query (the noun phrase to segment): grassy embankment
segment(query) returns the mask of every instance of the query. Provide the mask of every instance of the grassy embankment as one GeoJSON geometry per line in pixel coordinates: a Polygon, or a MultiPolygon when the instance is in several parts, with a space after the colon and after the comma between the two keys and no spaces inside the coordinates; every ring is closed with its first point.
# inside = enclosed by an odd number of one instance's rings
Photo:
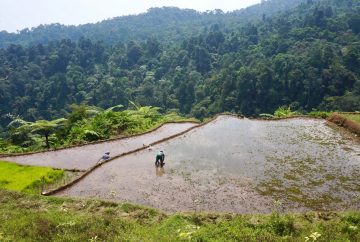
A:
{"type": "Polygon", "coordinates": [[[360,113],[358,114],[353,113],[355,114],[353,114],[341,113],[341,116],[345,116],[344,117],[353,121],[359,124],[360,124],[360,113]]]}
{"type": "Polygon", "coordinates": [[[360,136],[360,113],[334,113],[327,119],[331,122],[339,126],[343,127],[349,131],[355,134],[356,136],[360,136]]]}
{"type": "Polygon", "coordinates": [[[126,203],[122,204],[93,200],[77,200],[49,197],[43,197],[16,192],[12,192],[0,189],[0,241],[316,241],[331,241],[360,241],[360,212],[334,213],[315,213],[282,215],[277,213],[269,215],[245,215],[193,213],[168,215],[154,209],[137,206],[126,203]]]}
{"type": "Polygon", "coordinates": [[[0,188],[8,189],[9,190],[20,191],[30,193],[40,193],[42,188],[48,185],[58,181],[64,176],[64,171],[60,170],[55,170],[51,168],[43,167],[23,166],[3,161],[0,161],[0,188]]]}

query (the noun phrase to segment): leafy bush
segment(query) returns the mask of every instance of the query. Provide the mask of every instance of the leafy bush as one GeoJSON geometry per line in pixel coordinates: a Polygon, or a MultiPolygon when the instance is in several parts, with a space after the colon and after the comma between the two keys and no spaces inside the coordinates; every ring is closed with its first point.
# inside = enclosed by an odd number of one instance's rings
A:
{"type": "Polygon", "coordinates": [[[279,107],[274,113],[274,116],[278,118],[284,118],[291,117],[299,114],[296,112],[291,111],[291,108],[289,107],[281,106],[283,107],[279,107]]]}
{"type": "Polygon", "coordinates": [[[269,229],[273,232],[275,232],[276,235],[283,236],[289,235],[290,236],[294,234],[296,230],[295,229],[294,224],[294,220],[290,217],[285,216],[281,216],[278,214],[273,214],[270,219],[269,223],[267,225],[269,229]]]}
{"type": "MultiPolygon", "coordinates": [[[[80,144],[93,141],[108,139],[112,137],[121,135],[123,136],[142,133],[156,127],[164,122],[182,120],[186,120],[174,112],[165,114],[161,114],[158,107],[153,107],[149,106],[141,107],[134,104],[134,110],[113,111],[123,109],[123,105],[119,105],[103,110],[99,108],[83,105],[73,106],[73,112],[67,116],[66,124],[55,130],[56,121],[66,121],[62,119],[51,121],[46,121],[46,125],[51,124],[51,131],[47,132],[47,137],[46,141],[47,147],[57,148],[75,144],[80,144]]],[[[19,123],[18,127],[9,126],[12,131],[11,135],[16,138],[16,144],[11,141],[0,140],[0,152],[6,152],[17,153],[22,152],[43,150],[44,138],[38,134],[33,134],[28,132],[24,132],[24,128],[32,124],[38,124],[38,121],[33,123],[18,119],[12,122],[13,125],[19,123]]],[[[46,126],[41,123],[41,127],[46,126]]]]}
{"type": "Polygon", "coordinates": [[[101,137],[96,131],[88,130],[84,130],[84,133],[83,140],[88,141],[95,141],[100,139],[101,137]]]}
{"type": "Polygon", "coordinates": [[[331,114],[333,112],[317,111],[313,111],[308,114],[310,117],[319,118],[327,119],[331,114]]]}

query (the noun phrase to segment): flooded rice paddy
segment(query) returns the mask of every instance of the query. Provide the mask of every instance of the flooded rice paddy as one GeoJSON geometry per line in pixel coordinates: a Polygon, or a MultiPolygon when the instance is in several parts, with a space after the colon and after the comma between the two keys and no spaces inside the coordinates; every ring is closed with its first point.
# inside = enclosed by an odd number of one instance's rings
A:
{"type": "Polygon", "coordinates": [[[315,210],[348,210],[360,208],[360,146],[358,142],[347,138],[331,128],[322,120],[294,119],[275,121],[259,121],[221,116],[216,120],[176,138],[162,143],[149,149],[111,161],[96,170],[73,186],[57,195],[64,196],[88,197],[132,202],[162,209],[166,211],[216,211],[242,213],[267,213],[277,209],[285,212],[315,210]],[[156,168],[154,163],[157,150],[164,150],[166,156],[164,168],[156,168]]]}
{"type": "Polygon", "coordinates": [[[142,135],[121,139],[76,147],[71,148],[28,155],[7,157],[2,157],[0,159],[14,162],[25,165],[49,166],[50,167],[64,169],[75,169],[84,170],[94,166],[105,152],[109,151],[111,156],[115,156],[127,152],[138,149],[146,145],[148,145],[154,142],[171,136],[184,131],[198,124],[192,123],[188,123],[176,123],[166,124],[159,128],[151,132],[142,135]]]}

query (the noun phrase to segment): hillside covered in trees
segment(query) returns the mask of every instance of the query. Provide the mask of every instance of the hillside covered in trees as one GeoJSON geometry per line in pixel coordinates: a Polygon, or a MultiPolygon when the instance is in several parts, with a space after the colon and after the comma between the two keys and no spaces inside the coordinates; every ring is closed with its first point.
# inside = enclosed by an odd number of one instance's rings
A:
{"type": "Polygon", "coordinates": [[[167,42],[165,43],[182,41],[215,23],[226,22],[226,28],[237,27],[239,22],[248,20],[261,18],[263,15],[270,16],[280,11],[290,9],[307,0],[275,0],[267,1],[263,0],[261,4],[254,5],[245,9],[238,10],[225,14],[220,10],[210,10],[203,13],[190,9],[179,9],[174,7],[154,8],[149,9],[147,13],[122,17],[118,17],[100,22],[95,24],[88,24],[77,26],[66,26],[59,24],[42,25],[28,30],[28,28],[21,30],[16,34],[4,31],[0,32],[0,47],[5,47],[14,44],[28,45],[39,44],[46,44],[52,41],[64,39],[70,39],[75,42],[81,37],[87,38],[93,41],[102,41],[107,44],[116,44],[119,42],[127,42],[132,40],[139,41],[143,41],[149,38],[149,36],[154,36],[161,41],[167,42]],[[231,22],[235,22],[233,26],[229,26],[231,22]]]}
{"type": "Polygon", "coordinates": [[[249,115],[258,115],[262,113],[271,113],[280,106],[289,106],[294,110],[305,112],[314,109],[352,111],[360,110],[360,2],[356,0],[270,0],[246,9],[227,13],[216,11],[202,13],[174,8],[151,9],[148,13],[134,16],[121,17],[99,23],[77,26],[50,25],[21,31],[17,34],[2,32],[0,38],[0,112],[3,128],[8,122],[4,114],[19,115],[26,120],[53,119],[67,116],[71,104],[80,103],[106,108],[120,104],[128,108],[130,101],[143,106],[158,106],[165,112],[171,110],[201,118],[221,112],[228,111],[249,115]]]}

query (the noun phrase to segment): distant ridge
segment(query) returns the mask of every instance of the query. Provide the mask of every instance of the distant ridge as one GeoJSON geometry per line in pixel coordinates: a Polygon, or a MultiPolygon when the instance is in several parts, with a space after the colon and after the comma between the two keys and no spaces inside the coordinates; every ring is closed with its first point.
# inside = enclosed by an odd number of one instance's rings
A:
{"type": "Polygon", "coordinates": [[[235,22],[242,21],[247,21],[255,19],[259,19],[265,16],[269,16],[280,11],[291,9],[308,0],[270,0],[242,9],[226,13],[219,10],[200,12],[190,9],[182,9],[175,7],[151,8],[145,13],[135,15],[123,16],[101,21],[97,23],[85,24],[77,26],[72,25],[68,26],[56,23],[47,25],[41,25],[37,27],[29,29],[24,29],[16,33],[9,33],[5,31],[0,32],[0,48],[6,47],[12,44],[30,45],[35,44],[46,44],[52,41],[64,39],[69,39],[75,41],[82,37],[88,38],[94,41],[102,41],[108,44],[113,44],[119,42],[127,42],[130,40],[142,41],[150,36],[154,36],[161,40],[170,40],[174,42],[179,42],[192,35],[201,31],[204,25],[209,25],[230,19],[235,22]]]}

